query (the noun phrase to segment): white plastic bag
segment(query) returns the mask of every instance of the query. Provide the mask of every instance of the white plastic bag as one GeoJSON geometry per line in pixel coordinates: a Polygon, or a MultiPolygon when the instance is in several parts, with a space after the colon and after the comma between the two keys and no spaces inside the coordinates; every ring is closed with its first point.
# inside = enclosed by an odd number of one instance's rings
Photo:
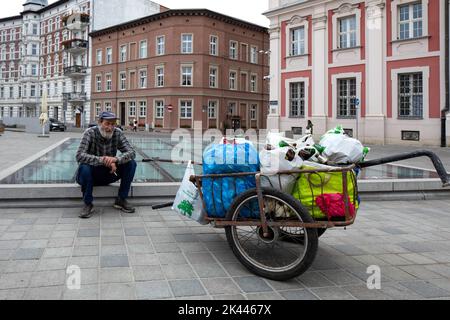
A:
{"type": "Polygon", "coordinates": [[[189,180],[191,175],[195,175],[194,167],[189,160],[186,170],[180,187],[177,193],[172,209],[173,210],[201,224],[207,224],[207,221],[205,219],[206,213],[203,209],[202,202],[198,191],[194,184],[189,180]]]}
{"type": "Polygon", "coordinates": [[[321,138],[320,145],[325,148],[321,155],[325,156],[328,160],[328,163],[333,164],[339,164],[356,163],[362,160],[364,156],[364,148],[360,141],[349,137],[343,134],[327,133],[321,138]]]}
{"type": "Polygon", "coordinates": [[[280,148],[280,142],[284,142],[292,146],[297,142],[294,139],[286,138],[284,132],[269,132],[266,137],[266,144],[273,146],[275,148],[280,148]]]}
{"type": "Polygon", "coordinates": [[[303,161],[295,152],[292,148],[286,147],[270,150],[263,149],[260,153],[260,159],[261,173],[269,176],[263,176],[261,180],[261,185],[264,187],[270,187],[290,193],[295,183],[298,174],[286,174],[278,175],[277,173],[281,171],[286,171],[299,169],[302,165],[303,161]],[[290,149],[294,153],[294,157],[290,162],[285,156],[290,149]]]}

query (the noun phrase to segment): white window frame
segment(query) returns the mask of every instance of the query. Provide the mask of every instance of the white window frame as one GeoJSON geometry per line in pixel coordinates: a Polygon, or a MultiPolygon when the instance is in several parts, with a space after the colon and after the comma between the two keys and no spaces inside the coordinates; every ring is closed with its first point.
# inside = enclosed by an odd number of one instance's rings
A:
{"type": "Polygon", "coordinates": [[[229,58],[233,60],[238,60],[239,56],[239,43],[237,41],[231,40],[230,39],[229,46],[229,58]],[[232,44],[235,44],[235,47],[233,48],[232,44]]]}
{"type": "Polygon", "coordinates": [[[218,100],[208,100],[208,106],[207,113],[208,119],[217,119],[218,108],[219,102],[218,100]],[[214,103],[215,104],[214,107],[210,104],[214,103]]]}
{"type": "Polygon", "coordinates": [[[193,87],[194,83],[194,66],[191,64],[182,64],[180,67],[180,86],[185,87],[193,87]],[[187,72],[186,75],[183,71],[183,68],[191,68],[190,79],[191,83],[189,84],[183,84],[184,77],[189,75],[187,72]]]}
{"type": "MultiPolygon", "coordinates": [[[[414,0],[394,0],[391,2],[392,20],[392,40],[400,40],[399,38],[400,33],[398,29],[399,29],[400,20],[399,9],[398,11],[399,6],[407,4],[412,4],[418,2],[422,2],[422,34],[421,38],[428,36],[428,4],[429,0],[420,0],[422,1],[414,0]]],[[[404,41],[410,40],[414,40],[414,38],[404,39],[404,41]]]]}
{"type": "Polygon", "coordinates": [[[182,33],[181,36],[181,45],[180,52],[183,54],[192,54],[194,51],[194,34],[190,33],[182,33]],[[191,37],[190,41],[186,41],[182,38],[186,36],[190,36],[191,37]],[[188,50],[189,49],[191,50],[188,50]]]}
{"type": "MultiPolygon", "coordinates": [[[[398,109],[398,74],[415,73],[422,73],[423,87],[423,119],[405,119],[409,122],[414,121],[418,121],[422,122],[429,119],[430,106],[429,102],[430,82],[430,66],[425,66],[423,67],[417,67],[403,68],[395,69],[391,70],[392,99],[392,115],[393,119],[397,119],[399,114],[398,109]]],[[[398,118],[403,121],[404,118],[398,118]]]]}
{"type": "Polygon", "coordinates": [[[160,35],[156,37],[156,43],[155,50],[156,50],[155,54],[158,56],[165,55],[165,35],[160,35]],[[162,39],[162,43],[158,41],[161,39],[162,39]]]}
{"type": "Polygon", "coordinates": [[[107,111],[112,112],[112,103],[109,101],[108,101],[104,103],[104,110],[107,111]]]}
{"type": "Polygon", "coordinates": [[[155,87],[161,88],[164,87],[165,83],[165,69],[164,65],[157,65],[159,66],[155,66],[155,87]],[[162,73],[160,74],[159,75],[158,70],[162,70],[162,73]],[[159,81],[162,80],[162,83],[159,81]]]}
{"type": "Polygon", "coordinates": [[[139,118],[146,118],[147,116],[147,101],[143,100],[142,100],[140,101],[139,102],[139,118]]]}
{"type": "Polygon", "coordinates": [[[250,104],[249,114],[250,113],[249,117],[250,121],[258,121],[258,104],[254,103],[250,104]],[[254,111],[255,116],[253,118],[252,112],[254,111]],[[253,111],[253,107],[257,107],[254,109],[253,111]]]}
{"type": "Polygon", "coordinates": [[[139,72],[139,87],[140,89],[144,89],[147,88],[148,82],[148,73],[146,69],[140,69],[139,72]],[[144,78],[143,76],[143,72],[145,72],[144,78]],[[144,79],[144,83],[142,83],[142,79],[144,79]]]}
{"type": "Polygon", "coordinates": [[[112,75],[113,74],[109,73],[105,75],[105,91],[108,92],[112,91],[112,75]],[[109,80],[108,78],[109,76],[109,80]]]}
{"type": "Polygon", "coordinates": [[[112,58],[113,52],[112,47],[107,47],[106,50],[106,64],[112,64],[113,60],[112,58]]]}
{"type": "Polygon", "coordinates": [[[194,100],[192,99],[180,99],[179,102],[179,119],[193,119],[194,111],[194,100]],[[189,102],[191,103],[190,110],[190,116],[188,116],[187,108],[189,108],[188,106],[182,106],[183,101],[184,102],[189,102]],[[185,114],[183,117],[183,108],[186,108],[185,110],[185,114]]]}
{"type": "Polygon", "coordinates": [[[305,77],[298,77],[296,78],[291,78],[286,80],[285,85],[285,90],[286,112],[286,118],[291,119],[306,119],[311,116],[309,113],[309,87],[310,83],[309,78],[305,77]],[[290,94],[290,84],[293,83],[297,83],[299,82],[304,82],[305,88],[305,98],[304,96],[305,102],[305,112],[304,116],[298,117],[290,117],[290,104],[291,106],[290,99],[291,101],[290,94]]]}
{"type": "Polygon", "coordinates": [[[333,38],[333,50],[339,50],[339,34],[339,19],[349,17],[354,15],[356,20],[356,46],[349,48],[342,48],[342,50],[350,50],[361,46],[361,27],[360,23],[361,19],[361,11],[357,5],[352,5],[344,4],[334,12],[332,20],[333,38]]]}
{"type": "Polygon", "coordinates": [[[295,16],[289,22],[286,27],[286,35],[285,33],[286,41],[286,53],[287,57],[296,57],[291,55],[292,52],[291,47],[292,43],[291,38],[292,31],[299,28],[304,28],[304,53],[298,56],[310,54],[309,53],[309,48],[308,44],[309,38],[308,40],[309,34],[309,23],[307,19],[301,18],[297,16],[295,16]]]}
{"type": "Polygon", "coordinates": [[[229,73],[229,89],[232,90],[237,90],[238,86],[238,82],[237,78],[238,72],[235,70],[230,70],[229,73]],[[232,81],[231,73],[232,74],[233,72],[235,76],[234,77],[234,86],[231,85],[232,81]]]}
{"type": "Polygon", "coordinates": [[[251,46],[250,49],[250,62],[254,64],[258,64],[258,47],[256,46],[251,46]]]}
{"type": "Polygon", "coordinates": [[[96,102],[95,105],[95,114],[97,118],[100,114],[102,109],[102,104],[100,102],[96,102]]]}
{"type": "Polygon", "coordinates": [[[155,99],[154,102],[154,111],[155,109],[154,115],[154,119],[164,119],[165,107],[165,103],[163,99],[159,100],[160,99],[155,99]],[[159,102],[162,102],[162,105],[158,105],[159,102]]]}
{"type": "Polygon", "coordinates": [[[354,80],[355,82],[355,91],[356,99],[360,99],[361,98],[357,96],[357,79],[353,77],[351,78],[338,78],[337,81],[336,89],[338,93],[340,93],[341,85],[340,87],[340,82],[342,81],[346,81],[347,101],[350,105],[347,105],[347,108],[349,112],[350,110],[350,114],[344,115],[340,115],[339,112],[339,106],[341,95],[337,94],[336,110],[337,114],[336,113],[336,118],[343,119],[355,119],[358,114],[358,107],[355,102],[355,115],[351,115],[351,100],[350,95],[349,80],[354,80]]]}
{"type": "Polygon", "coordinates": [[[253,73],[251,73],[250,76],[250,91],[253,92],[258,92],[258,75],[253,73]],[[254,77],[255,81],[253,83],[253,79],[254,77]]]}
{"type": "Polygon", "coordinates": [[[126,62],[128,57],[128,45],[126,44],[119,46],[119,53],[120,61],[118,62],[126,62]],[[122,49],[125,48],[125,50],[122,49]]]}
{"type": "Polygon", "coordinates": [[[137,114],[136,111],[137,113],[136,106],[136,101],[128,101],[128,116],[130,117],[134,117],[135,119],[137,114]]]}
{"type": "Polygon", "coordinates": [[[209,69],[209,78],[208,76],[209,83],[209,87],[212,88],[218,88],[219,71],[219,67],[217,66],[210,66],[209,69]],[[212,75],[211,71],[214,70],[215,70],[215,75],[212,75]],[[212,86],[212,81],[211,81],[213,78],[211,77],[215,77],[214,78],[214,83],[212,86]]]}
{"type": "Polygon", "coordinates": [[[416,38],[428,37],[428,4],[429,0],[406,0],[398,1],[400,0],[395,0],[391,2],[392,20],[392,40],[411,40],[415,39],[413,31],[413,4],[418,3],[422,3],[422,35],[416,38]],[[405,5],[410,5],[409,11],[410,15],[409,26],[409,32],[410,38],[400,39],[400,12],[399,7],[405,5]]]}
{"type": "Polygon", "coordinates": [[[97,74],[96,77],[96,92],[101,92],[102,90],[102,76],[101,74],[97,74]]]}
{"type": "Polygon", "coordinates": [[[96,49],[96,65],[102,65],[102,49],[98,49],[97,51],[96,49]]]}
{"type": "Polygon", "coordinates": [[[349,121],[353,124],[355,121],[355,117],[347,118],[338,117],[338,79],[356,78],[356,98],[360,100],[360,103],[357,110],[357,116],[359,120],[361,117],[361,107],[364,102],[362,99],[362,89],[361,91],[362,83],[362,76],[361,72],[351,72],[347,73],[341,73],[332,75],[332,79],[331,83],[332,87],[332,113],[333,119],[337,119],[342,122],[349,121]]]}
{"type": "Polygon", "coordinates": [[[337,40],[339,49],[348,49],[355,48],[357,45],[357,35],[358,31],[356,21],[356,15],[351,15],[343,17],[342,17],[337,20],[338,25],[337,28],[337,35],[338,39],[337,40]],[[341,22],[346,21],[345,23],[346,25],[347,31],[341,33],[340,29],[341,23],[341,22]],[[350,30],[350,22],[349,24],[350,19],[355,19],[355,30],[353,31],[350,30]],[[355,32],[355,43],[353,46],[351,43],[351,33],[355,32]],[[345,36],[345,46],[341,46],[341,36],[345,36]]]}
{"type": "Polygon", "coordinates": [[[148,44],[147,40],[141,40],[139,43],[139,58],[142,59],[146,59],[148,56],[148,44]],[[143,45],[143,44],[145,44],[144,48],[143,45]],[[143,50],[144,49],[146,50],[143,50]]]}
{"type": "Polygon", "coordinates": [[[209,50],[209,54],[214,56],[218,56],[219,48],[219,37],[216,35],[210,35],[210,41],[209,50]],[[215,39],[215,42],[213,42],[213,39],[215,39]]]}
{"type": "Polygon", "coordinates": [[[127,88],[126,81],[127,83],[127,76],[126,72],[120,72],[119,75],[119,90],[121,91],[125,91],[127,88]],[[123,75],[126,77],[122,78],[122,76],[123,75]]]}

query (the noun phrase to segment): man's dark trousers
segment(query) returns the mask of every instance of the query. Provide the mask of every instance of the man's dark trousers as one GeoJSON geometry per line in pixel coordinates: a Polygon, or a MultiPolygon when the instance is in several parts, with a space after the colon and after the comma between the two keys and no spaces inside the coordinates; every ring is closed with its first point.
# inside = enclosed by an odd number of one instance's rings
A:
{"type": "Polygon", "coordinates": [[[79,185],[81,185],[83,194],[83,199],[85,204],[92,204],[93,200],[93,186],[105,186],[117,181],[120,179],[119,197],[122,199],[127,199],[135,173],[137,164],[133,159],[127,163],[118,165],[117,168],[117,176],[110,172],[110,168],[103,166],[93,166],[85,164],[81,164],[78,169],[78,172],[76,180],[79,185]]]}

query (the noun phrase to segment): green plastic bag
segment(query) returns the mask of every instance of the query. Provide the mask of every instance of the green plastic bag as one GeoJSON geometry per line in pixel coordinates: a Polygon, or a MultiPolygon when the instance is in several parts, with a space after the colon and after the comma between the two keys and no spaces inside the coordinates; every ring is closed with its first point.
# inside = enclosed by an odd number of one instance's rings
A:
{"type": "MultiPolygon", "coordinates": [[[[311,215],[315,219],[326,219],[327,215],[316,205],[316,198],[324,194],[334,194],[339,193],[343,194],[343,177],[342,172],[318,172],[314,173],[301,173],[294,186],[292,194],[294,198],[298,199],[305,208],[308,209],[311,215]]],[[[356,210],[359,206],[357,195],[357,186],[356,177],[353,171],[349,171],[347,174],[347,185],[348,193],[351,203],[354,203],[356,210]]],[[[328,167],[326,166],[315,165],[313,166],[305,165],[300,168],[303,170],[313,170],[328,167]]]]}

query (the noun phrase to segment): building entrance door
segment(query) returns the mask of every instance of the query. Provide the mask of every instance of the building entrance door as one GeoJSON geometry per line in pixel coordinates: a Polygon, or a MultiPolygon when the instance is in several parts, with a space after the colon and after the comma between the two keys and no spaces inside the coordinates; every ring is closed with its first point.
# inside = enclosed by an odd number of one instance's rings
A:
{"type": "Polygon", "coordinates": [[[119,103],[120,107],[120,122],[122,126],[125,126],[126,124],[126,116],[125,118],[126,112],[126,106],[125,102],[121,102],[119,103]]]}
{"type": "Polygon", "coordinates": [[[81,126],[81,113],[76,113],[76,119],[75,124],[77,128],[80,128],[81,126]]]}

